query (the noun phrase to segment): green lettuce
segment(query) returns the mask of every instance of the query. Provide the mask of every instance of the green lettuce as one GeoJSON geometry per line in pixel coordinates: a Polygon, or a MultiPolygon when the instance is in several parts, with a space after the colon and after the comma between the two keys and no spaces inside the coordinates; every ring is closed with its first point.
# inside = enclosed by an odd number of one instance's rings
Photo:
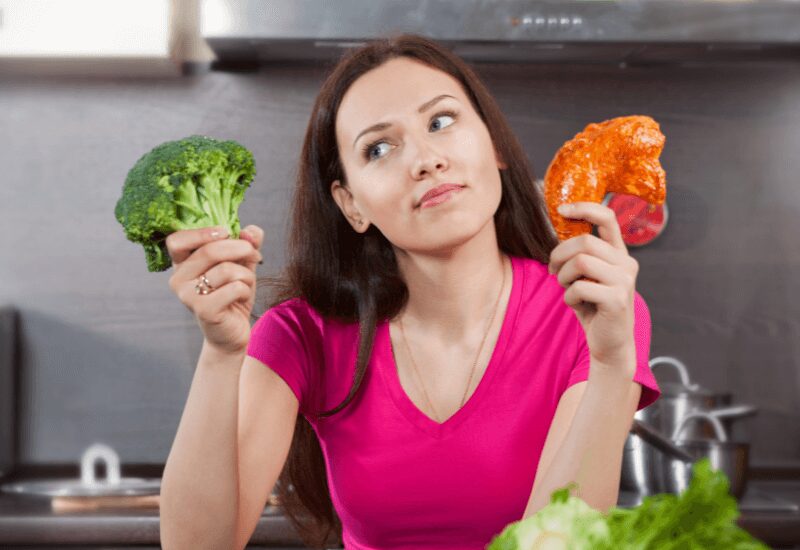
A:
{"type": "Polygon", "coordinates": [[[577,486],[573,483],[564,488],[553,492],[550,503],[531,517],[508,525],[490,544],[489,550],[567,549],[582,550],[589,550],[607,545],[610,541],[610,529],[602,513],[592,508],[581,499],[569,495],[569,491],[577,486]]]}
{"type": "Polygon", "coordinates": [[[627,509],[614,507],[605,514],[588,506],[584,501],[570,493],[575,487],[574,482],[552,493],[550,503],[530,517],[510,524],[489,543],[487,550],[638,550],[770,550],[735,523],[739,513],[736,500],[729,494],[729,481],[723,472],[712,469],[709,459],[705,458],[694,463],[690,485],[679,495],[665,493],[645,497],[639,506],[627,509]]]}

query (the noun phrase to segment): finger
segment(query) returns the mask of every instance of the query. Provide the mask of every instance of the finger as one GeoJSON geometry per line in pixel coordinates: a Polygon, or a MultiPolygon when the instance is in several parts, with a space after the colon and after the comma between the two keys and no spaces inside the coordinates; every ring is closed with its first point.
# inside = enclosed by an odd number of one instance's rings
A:
{"type": "Polygon", "coordinates": [[[176,267],[190,256],[193,251],[210,242],[227,238],[228,234],[227,228],[219,226],[177,231],[167,236],[165,243],[172,262],[176,267]]]}
{"type": "Polygon", "coordinates": [[[615,265],[619,265],[625,262],[629,256],[627,250],[621,250],[614,247],[609,243],[593,235],[587,234],[583,234],[566,240],[557,245],[551,252],[549,262],[549,273],[558,273],[564,264],[576,255],[580,253],[584,253],[596,256],[610,264],[615,265]]]}
{"type": "Polygon", "coordinates": [[[231,282],[238,280],[246,283],[253,289],[255,289],[256,275],[253,270],[241,264],[227,261],[214,266],[205,273],[206,279],[211,287],[215,289],[231,282]]]}
{"type": "Polygon", "coordinates": [[[619,299],[619,292],[610,286],[588,281],[580,280],[575,282],[568,288],[564,294],[564,301],[571,307],[576,307],[581,306],[582,302],[596,305],[599,310],[599,308],[608,309],[610,306],[615,307],[622,305],[619,299]]]}
{"type": "Polygon", "coordinates": [[[249,262],[253,265],[262,259],[260,252],[254,249],[250,243],[241,239],[229,239],[221,241],[210,242],[200,248],[181,264],[175,274],[177,282],[197,279],[213,267],[223,262],[235,262],[244,265],[249,262]]]}
{"type": "Polygon", "coordinates": [[[184,281],[179,290],[180,299],[190,308],[194,310],[202,303],[215,302],[205,298],[233,282],[238,281],[247,285],[250,289],[251,295],[255,288],[256,277],[254,272],[239,264],[231,262],[224,262],[213,267],[205,273],[205,282],[210,292],[203,294],[198,291],[199,279],[184,281]]]}
{"type": "MultiPolygon", "coordinates": [[[[263,240],[264,234],[263,230],[259,227],[255,225],[249,225],[240,231],[240,238],[241,238],[251,243],[256,250],[260,251],[263,240]]],[[[249,268],[255,270],[256,266],[255,262],[244,264],[249,268]]],[[[263,255],[262,258],[257,264],[263,264],[263,255]]]]}
{"type": "Polygon", "coordinates": [[[198,295],[194,309],[196,316],[201,320],[207,323],[217,324],[223,321],[227,308],[232,304],[238,302],[247,302],[251,299],[252,293],[251,287],[246,283],[239,280],[235,280],[215,289],[210,293],[206,295],[198,295]]]}
{"type": "Polygon", "coordinates": [[[573,219],[581,219],[598,226],[598,231],[600,238],[619,249],[626,249],[616,217],[615,212],[603,204],[585,201],[580,202],[568,203],[559,206],[559,212],[562,216],[573,219]]]}
{"type": "Polygon", "coordinates": [[[255,225],[249,225],[242,229],[240,233],[240,237],[251,242],[256,249],[260,249],[263,242],[264,233],[262,229],[255,225]]]}
{"type": "Polygon", "coordinates": [[[624,286],[628,281],[624,279],[625,275],[621,273],[621,270],[615,266],[595,256],[583,253],[579,253],[564,264],[557,274],[557,278],[560,285],[566,288],[582,277],[588,277],[601,284],[609,286],[624,286]]]}

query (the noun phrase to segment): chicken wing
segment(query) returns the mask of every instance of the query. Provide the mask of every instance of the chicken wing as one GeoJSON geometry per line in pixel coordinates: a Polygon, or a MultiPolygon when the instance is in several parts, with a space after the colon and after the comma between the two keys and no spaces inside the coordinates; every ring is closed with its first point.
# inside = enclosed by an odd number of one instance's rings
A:
{"type": "Polygon", "coordinates": [[[544,194],[549,216],[558,236],[562,241],[580,234],[590,233],[592,227],[589,222],[564,218],[557,211],[558,206],[564,203],[587,201],[600,203],[608,192],[633,195],[653,204],[663,204],[666,197],[666,176],[659,159],[665,140],[657,122],[648,116],[625,116],[590,125],[561,147],[547,169],[544,180],[544,194]]]}

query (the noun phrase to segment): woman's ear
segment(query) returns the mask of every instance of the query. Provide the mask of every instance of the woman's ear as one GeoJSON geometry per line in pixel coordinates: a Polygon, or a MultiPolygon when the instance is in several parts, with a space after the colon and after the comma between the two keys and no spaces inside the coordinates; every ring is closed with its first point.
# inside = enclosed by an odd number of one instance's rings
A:
{"type": "Polygon", "coordinates": [[[354,203],[354,199],[352,194],[348,188],[341,184],[340,180],[335,180],[331,186],[331,191],[333,198],[348,221],[357,232],[363,232],[368,226],[367,222],[363,220],[354,203]]]}

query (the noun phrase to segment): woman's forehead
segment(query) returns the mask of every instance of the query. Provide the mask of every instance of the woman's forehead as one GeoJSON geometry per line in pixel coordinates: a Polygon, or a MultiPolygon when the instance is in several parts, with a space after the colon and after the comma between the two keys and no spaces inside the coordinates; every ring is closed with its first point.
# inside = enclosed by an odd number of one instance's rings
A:
{"type": "Polygon", "coordinates": [[[465,96],[459,82],[450,75],[440,70],[406,58],[396,58],[364,74],[355,81],[344,95],[336,117],[337,132],[340,138],[352,140],[364,129],[377,123],[388,122],[399,117],[416,115],[421,106],[436,97],[443,95],[450,96],[460,102],[465,102],[465,96]]]}

